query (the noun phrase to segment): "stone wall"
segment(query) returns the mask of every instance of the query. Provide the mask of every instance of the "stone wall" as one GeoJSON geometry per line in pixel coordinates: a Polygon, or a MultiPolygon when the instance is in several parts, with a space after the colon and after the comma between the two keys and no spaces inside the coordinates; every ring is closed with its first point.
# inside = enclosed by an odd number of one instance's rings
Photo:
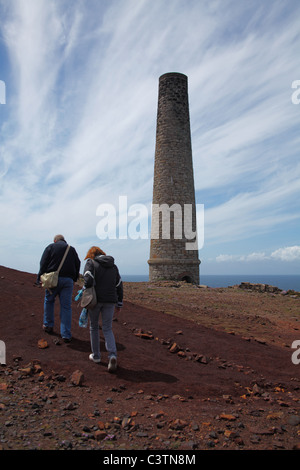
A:
{"type": "Polygon", "coordinates": [[[266,284],[254,283],[247,282],[243,282],[238,286],[242,289],[255,291],[260,292],[266,292],[275,293],[282,292],[280,291],[282,290],[277,287],[266,284]]]}

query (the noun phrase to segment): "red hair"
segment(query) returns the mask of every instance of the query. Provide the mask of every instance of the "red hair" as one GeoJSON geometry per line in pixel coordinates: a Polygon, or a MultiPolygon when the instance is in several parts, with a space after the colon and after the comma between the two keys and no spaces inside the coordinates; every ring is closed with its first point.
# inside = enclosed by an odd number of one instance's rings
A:
{"type": "Polygon", "coordinates": [[[101,255],[106,255],[106,253],[98,247],[94,246],[92,247],[91,247],[87,253],[86,257],[84,258],[87,259],[89,258],[94,259],[96,256],[101,255]]]}

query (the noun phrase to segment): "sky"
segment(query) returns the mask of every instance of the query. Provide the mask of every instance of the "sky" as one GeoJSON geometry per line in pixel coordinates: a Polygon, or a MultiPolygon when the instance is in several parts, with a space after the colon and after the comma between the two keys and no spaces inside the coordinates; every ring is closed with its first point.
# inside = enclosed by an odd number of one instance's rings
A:
{"type": "Polygon", "coordinates": [[[150,239],[151,213],[159,77],[164,73],[179,72],[188,76],[188,86],[195,187],[197,207],[204,206],[203,244],[199,252],[202,274],[300,274],[300,200],[299,196],[300,164],[300,62],[300,2],[295,0],[73,0],[0,0],[0,265],[36,274],[44,247],[52,242],[55,234],[63,234],[68,242],[76,248],[82,263],[89,248],[95,244],[114,257],[121,274],[148,274],[150,239]],[[103,225],[105,208],[114,209],[117,230],[115,238],[103,225]]]}

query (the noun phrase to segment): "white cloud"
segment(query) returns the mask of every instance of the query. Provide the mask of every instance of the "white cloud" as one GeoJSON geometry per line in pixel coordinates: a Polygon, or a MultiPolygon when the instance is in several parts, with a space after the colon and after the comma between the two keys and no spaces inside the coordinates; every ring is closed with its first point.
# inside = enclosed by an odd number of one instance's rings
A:
{"type": "Polygon", "coordinates": [[[240,262],[244,262],[263,261],[267,259],[269,259],[268,258],[264,252],[254,252],[247,255],[219,255],[216,257],[216,261],[219,262],[236,262],[236,261],[240,262]]]}
{"type": "Polygon", "coordinates": [[[282,261],[296,261],[300,260],[300,246],[290,246],[292,247],[288,247],[280,248],[272,253],[271,256],[272,258],[281,260],[282,261]]]}
{"type": "Polygon", "coordinates": [[[237,259],[238,261],[240,257],[235,255],[233,255],[221,254],[216,257],[216,261],[219,262],[230,262],[235,260],[237,259]]]}
{"type": "Polygon", "coordinates": [[[263,252],[254,252],[247,255],[235,255],[221,254],[216,257],[216,261],[221,263],[240,262],[247,262],[273,260],[277,260],[285,262],[289,262],[298,261],[300,258],[300,246],[291,246],[289,247],[279,248],[268,255],[263,252]]]}

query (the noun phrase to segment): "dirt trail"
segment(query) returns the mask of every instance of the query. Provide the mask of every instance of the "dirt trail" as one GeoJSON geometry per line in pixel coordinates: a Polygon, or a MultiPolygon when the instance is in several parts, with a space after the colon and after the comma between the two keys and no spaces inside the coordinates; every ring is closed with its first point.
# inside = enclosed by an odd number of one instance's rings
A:
{"type": "Polygon", "coordinates": [[[118,371],[114,374],[107,373],[107,357],[102,340],[102,361],[100,365],[92,363],[88,358],[90,352],[89,331],[78,326],[80,310],[74,301],[72,330],[73,338],[70,344],[63,343],[59,335],[58,304],[54,335],[47,335],[42,331],[43,289],[34,286],[35,275],[0,267],[0,339],[6,343],[6,366],[0,366],[0,449],[90,449],[291,449],[300,447],[299,378],[300,365],[292,364],[292,340],[300,339],[299,324],[299,298],[289,298],[279,295],[242,292],[237,289],[201,289],[180,283],[150,284],[146,283],[124,284],[125,300],[123,309],[113,322],[118,350],[118,371]],[[69,379],[76,370],[83,374],[83,382],[76,385],[69,379]],[[41,350],[37,343],[43,338],[49,346],[41,350]]]}

